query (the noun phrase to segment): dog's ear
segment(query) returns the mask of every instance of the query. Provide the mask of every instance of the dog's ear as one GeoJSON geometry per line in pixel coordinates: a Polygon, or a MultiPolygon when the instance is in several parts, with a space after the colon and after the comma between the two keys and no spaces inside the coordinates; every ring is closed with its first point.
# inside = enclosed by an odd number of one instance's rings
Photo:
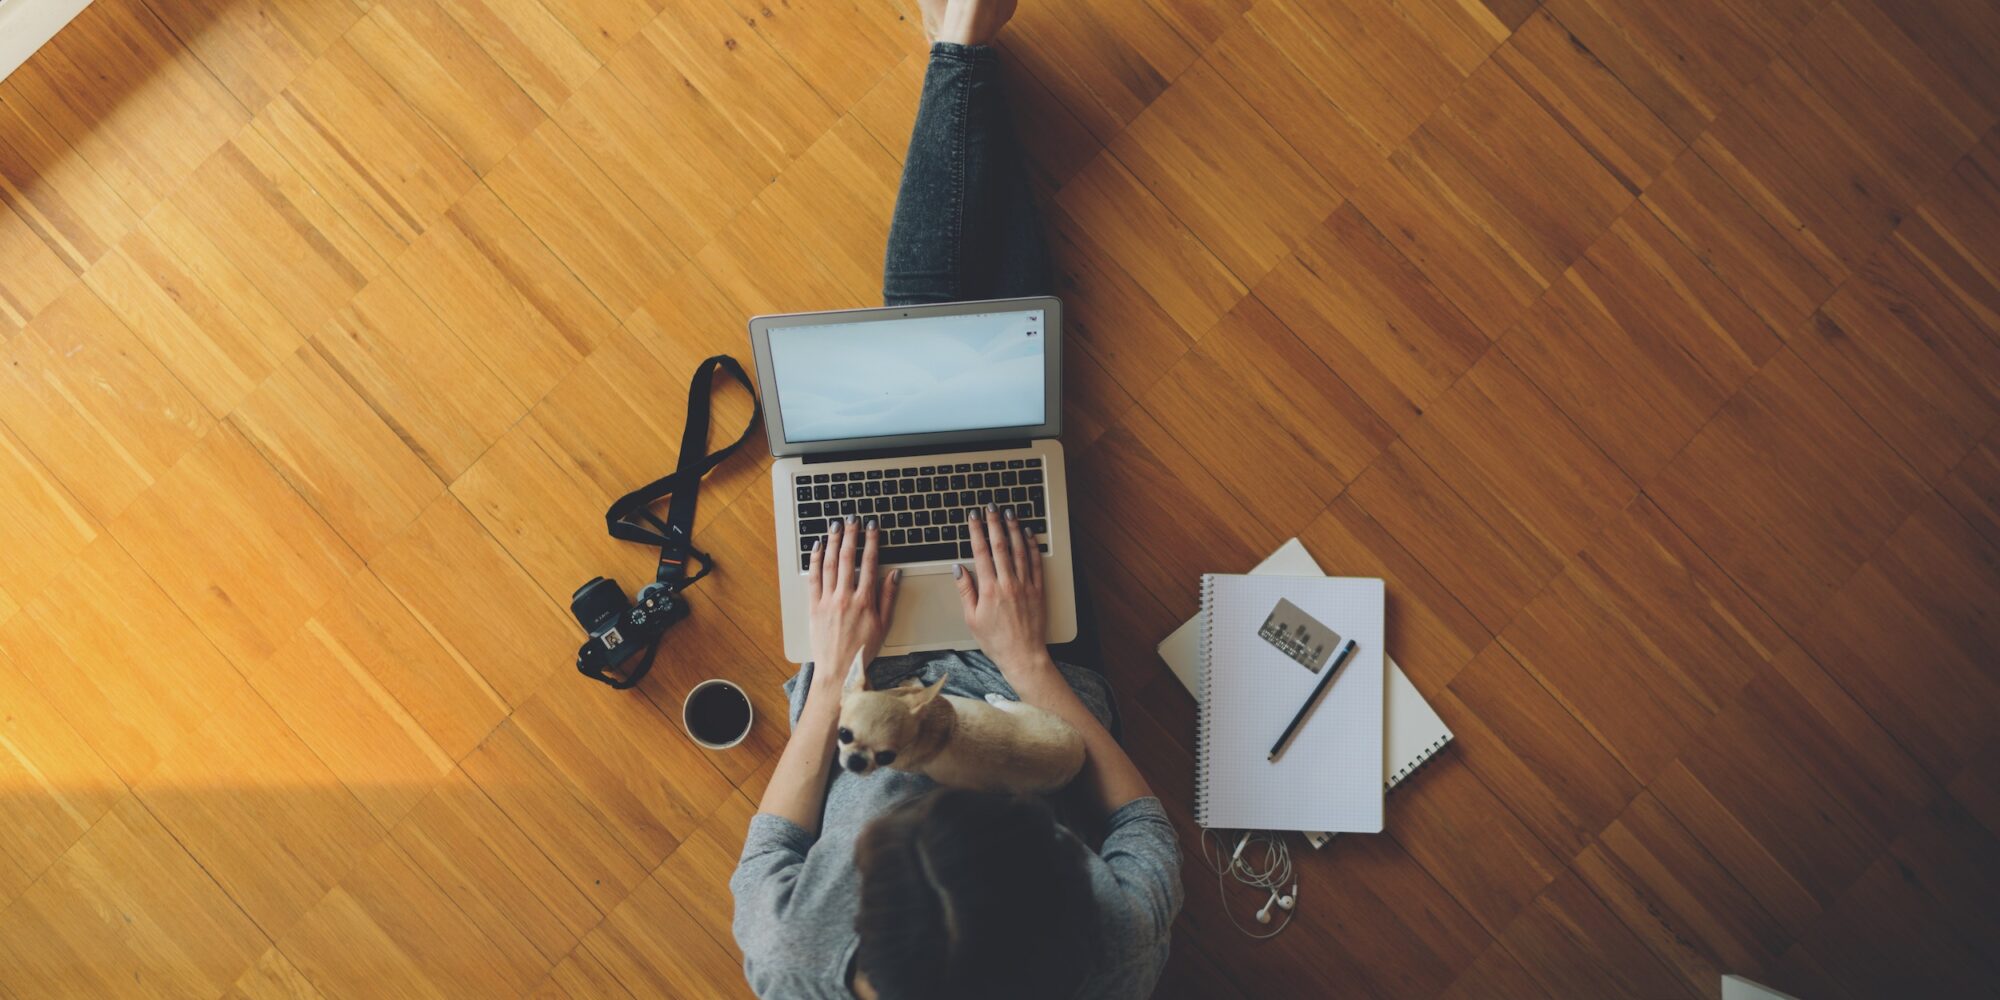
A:
{"type": "Polygon", "coordinates": [[[948,678],[948,673],[944,673],[934,682],[911,695],[912,709],[921,708],[936,698],[948,678]]]}
{"type": "Polygon", "coordinates": [[[865,651],[857,651],[854,659],[850,666],[842,686],[844,692],[862,691],[867,689],[866,678],[866,664],[864,659],[865,651]]]}

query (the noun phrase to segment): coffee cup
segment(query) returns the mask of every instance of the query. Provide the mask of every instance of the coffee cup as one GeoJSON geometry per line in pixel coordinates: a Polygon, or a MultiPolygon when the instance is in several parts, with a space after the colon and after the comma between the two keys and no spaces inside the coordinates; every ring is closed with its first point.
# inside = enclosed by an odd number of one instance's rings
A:
{"type": "Polygon", "coordinates": [[[745,692],[733,682],[722,679],[709,679],[695,686],[683,701],[683,727],[693,741],[707,749],[722,750],[737,746],[748,736],[754,719],[754,709],[745,692]]]}

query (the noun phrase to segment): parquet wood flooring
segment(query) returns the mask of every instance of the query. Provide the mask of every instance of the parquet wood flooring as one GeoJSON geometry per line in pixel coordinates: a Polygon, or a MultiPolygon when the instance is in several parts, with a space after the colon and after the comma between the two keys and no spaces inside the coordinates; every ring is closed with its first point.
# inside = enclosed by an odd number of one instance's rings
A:
{"type": "MultiPolygon", "coordinates": [[[[1026,0],[1004,39],[1012,98],[1072,317],[1065,410],[1082,552],[1133,752],[1190,850],[1166,997],[1713,997],[1732,972],[1811,998],[1993,995],[2000,979],[2000,7],[1978,0],[1026,0]],[[1387,579],[1391,650],[1457,733],[1453,747],[1390,800],[1387,832],[1303,855],[1297,925],[1270,943],[1237,936],[1192,848],[1193,704],[1150,651],[1194,607],[1198,572],[1241,570],[1294,534],[1332,571],[1387,579]]],[[[570,677],[569,590],[594,574],[643,579],[651,556],[602,534],[604,504],[673,465],[686,371],[712,352],[742,354],[748,313],[870,304],[925,59],[911,0],[97,0],[0,89],[0,997],[706,997],[744,994],[725,881],[784,737],[771,501],[758,455],[733,459],[705,490],[698,532],[720,564],[659,671],[620,694],[570,677]],[[761,719],[743,747],[712,755],[678,732],[678,699],[712,675],[746,685],[761,719]]],[[[716,421],[733,427],[749,399],[727,388],[716,421]]]]}

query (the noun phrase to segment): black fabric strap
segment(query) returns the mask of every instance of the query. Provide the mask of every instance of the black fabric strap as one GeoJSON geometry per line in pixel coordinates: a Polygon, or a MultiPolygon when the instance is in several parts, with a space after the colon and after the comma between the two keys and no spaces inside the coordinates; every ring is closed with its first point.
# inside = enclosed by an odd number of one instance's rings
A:
{"type": "Polygon", "coordinates": [[[689,386],[686,417],[676,470],[617,499],[606,511],[607,530],[614,538],[656,545],[662,550],[655,579],[677,589],[705,576],[711,567],[708,555],[692,547],[691,540],[701,478],[739,449],[757,427],[762,415],[753,382],[735,359],[724,354],[705,359],[696,369],[689,386]],[[729,375],[752,394],[753,410],[750,420],[736,440],[714,453],[706,451],[710,423],[710,397],[717,368],[729,375]],[[664,520],[652,513],[651,505],[666,497],[672,497],[664,520]],[[701,565],[691,576],[686,566],[690,557],[701,565]]]}

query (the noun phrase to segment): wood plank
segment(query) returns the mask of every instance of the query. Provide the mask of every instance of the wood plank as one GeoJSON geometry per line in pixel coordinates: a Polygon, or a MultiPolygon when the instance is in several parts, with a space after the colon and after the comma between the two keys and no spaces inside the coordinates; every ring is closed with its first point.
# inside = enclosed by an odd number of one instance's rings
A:
{"type": "Polygon", "coordinates": [[[1141,287],[1140,283],[1058,206],[1051,206],[1046,218],[1051,252],[1056,263],[1058,291],[1063,297],[1065,335],[1093,359],[1124,394],[1142,393],[1191,348],[1191,336],[1166,309],[1141,287]]]}
{"type": "Polygon", "coordinates": [[[163,209],[106,255],[83,279],[146,348],[217,418],[227,414],[303,342],[296,331],[215,246],[187,225],[185,217],[163,209]]]}
{"type": "Polygon", "coordinates": [[[343,41],[333,46],[255,118],[250,126],[297,170],[385,260],[392,260],[420,236],[478,180],[471,168],[351,45],[343,41]]]}
{"type": "Polygon", "coordinates": [[[1559,857],[1573,857],[1623,810],[1642,786],[1598,740],[1531,676],[1499,642],[1486,647],[1452,679],[1449,689],[1433,699],[1468,767],[1559,857]]]}
{"type": "Polygon", "coordinates": [[[389,424],[382,420],[316,349],[304,346],[279,368],[232,416],[233,423],[256,445],[267,460],[364,560],[371,558],[445,488],[443,484],[389,424]]]}
{"type": "Polygon", "coordinates": [[[55,300],[74,283],[74,275],[52,249],[39,238],[28,223],[8,205],[0,202],[0,252],[5,254],[10,266],[0,277],[0,334],[11,335],[30,322],[51,302],[55,300]]]}
{"type": "Polygon", "coordinates": [[[266,950],[236,981],[225,996],[227,1000],[324,1000],[324,997],[299,968],[274,945],[266,950]]]}
{"type": "Polygon", "coordinates": [[[1489,934],[1500,935],[1561,871],[1562,865],[1455,753],[1446,753],[1425,766],[1423,779],[1395,796],[1396,822],[1386,833],[1423,866],[1489,934]],[[1464,849],[1471,842],[1482,846],[1474,852],[1464,849]]]}
{"type": "Polygon", "coordinates": [[[133,981],[150,983],[165,995],[217,995],[268,946],[265,937],[136,799],[127,794],[33,886],[0,915],[0,966],[8,969],[8,989],[50,995],[99,996],[128,992],[133,981]]]}
{"type": "Polygon", "coordinates": [[[546,118],[539,106],[447,11],[432,0],[379,0],[344,39],[446,139],[478,174],[485,175],[546,118]]]}
{"type": "Polygon", "coordinates": [[[63,486],[100,522],[112,519],[138,497],[209,430],[212,421],[204,408],[132,335],[90,288],[79,282],[46,309],[22,334],[0,348],[0,417],[63,486]]]}
{"type": "MultiPolygon", "coordinates": [[[[1068,183],[1056,199],[1064,215],[1108,260],[1115,260],[1188,337],[1198,337],[1248,292],[1246,288],[1193,232],[1180,222],[1108,149],[1068,183]]],[[[1128,392],[1144,389],[1127,383],[1128,392]]]]}
{"type": "Polygon", "coordinates": [[[873,305],[882,284],[883,257],[900,177],[899,166],[853,117],[844,117],[833,124],[758,196],[758,203],[784,222],[801,246],[821,248],[817,254],[827,272],[848,295],[873,305]]]}
{"type": "Polygon", "coordinates": [[[1535,304],[1521,324],[1500,343],[1500,349],[1635,482],[1647,483],[1779,347],[1781,340],[1644,206],[1634,206],[1535,304]]]}
{"type": "Polygon", "coordinates": [[[219,703],[215,713],[133,790],[143,804],[267,936],[278,937],[335,885],[370,847],[387,835],[362,805],[254,691],[243,686],[219,703]],[[243,830],[257,830],[255,837],[242,837],[243,830]]]}
{"type": "Polygon", "coordinates": [[[462,770],[453,770],[392,830],[392,837],[412,863],[455,903],[460,913],[500,950],[551,967],[574,948],[582,934],[601,919],[600,912],[462,770]]]}
{"type": "Polygon", "coordinates": [[[0,799],[0,897],[13,901],[126,796],[124,783],[60,714],[21,667],[42,642],[28,616],[19,614],[0,624],[0,657],[8,665],[0,671],[0,695],[10,710],[0,721],[0,785],[8,790],[0,799]]]}
{"type": "Polygon", "coordinates": [[[1992,735],[2000,689],[1991,667],[2000,653],[2000,639],[1988,620],[1999,586],[2000,547],[1978,535],[1956,512],[1934,497],[1928,499],[1840,589],[1801,636],[1801,644],[1939,781],[1949,780],[1992,735]]]}
{"type": "Polygon", "coordinates": [[[1394,435],[1353,395],[1342,391],[1338,378],[1253,295],[1237,306],[1140,399],[1147,412],[1227,488],[1254,518],[1273,524],[1302,524],[1316,516],[1394,435]],[[1271,456],[1286,472],[1276,476],[1266,463],[1242,461],[1245,455],[1271,456]]]}
{"type": "Polygon", "coordinates": [[[742,955],[731,930],[735,901],[724,889],[733,875],[756,805],[740,792],[729,797],[653,872],[653,878],[708,937],[741,964],[742,955]]]}
{"type": "Polygon", "coordinates": [[[1575,138],[1631,192],[1637,195],[1684,149],[1684,141],[1617,79],[1607,66],[1546,9],[1539,9],[1526,19],[1496,53],[1495,60],[1526,90],[1535,96],[1575,138]]]}
{"type": "MultiPolygon", "coordinates": [[[[1463,531],[1492,533],[1513,549],[1528,554],[1541,569],[1521,582],[1528,586],[1469,604],[1488,628],[1497,631],[1566,560],[1582,549],[1599,525],[1630,501],[1637,488],[1502,355],[1489,353],[1432,405],[1423,418],[1406,432],[1402,442],[1476,513],[1481,523],[1464,527],[1463,531]]],[[[1481,574],[1477,564],[1457,561],[1449,567],[1425,563],[1464,600],[1467,590],[1489,590],[1480,584],[1461,589],[1460,581],[1481,574]]],[[[1373,495],[1362,504],[1408,547],[1408,525],[1391,525],[1383,516],[1384,497],[1373,495]]]]}
{"type": "Polygon", "coordinates": [[[109,0],[87,7],[8,81],[8,87],[48,122],[135,211],[144,214],[179,185],[249,119],[250,114],[140,0],[109,0]]]}
{"type": "Polygon", "coordinates": [[[647,878],[585,938],[580,949],[600,963],[604,971],[635,996],[690,996],[731,997],[752,996],[738,960],[706,933],[657,878],[647,878]]]}
{"type": "Polygon", "coordinates": [[[1813,613],[1901,521],[1919,499],[1920,479],[1793,353],[1786,350],[1766,365],[1647,490],[1662,510],[1741,585],[1780,624],[1797,636],[1813,613]]]}
{"type": "Polygon", "coordinates": [[[1343,386],[1364,400],[1383,421],[1400,432],[1487,350],[1488,341],[1351,203],[1335,211],[1301,246],[1292,260],[1281,263],[1255,289],[1257,296],[1338,376],[1343,386]]]}
{"type": "Polygon", "coordinates": [[[278,943],[285,954],[325,995],[383,994],[414,997],[473,998],[522,994],[548,972],[548,964],[527,950],[505,950],[489,940],[415,864],[401,845],[386,839],[371,849],[340,886],[325,895],[278,943]]]}
{"type": "Polygon", "coordinates": [[[1766,220],[1700,155],[1691,151],[1682,155],[1643,195],[1644,205],[1775,331],[1787,333],[1798,327],[1831,292],[1839,279],[1838,269],[1795,248],[1777,226],[1766,220]]]}
{"type": "Polygon", "coordinates": [[[36,235],[67,268],[81,275],[137,225],[140,218],[107,182],[23,97],[18,84],[0,83],[0,203],[7,205],[18,224],[36,235]]]}
{"type": "Polygon", "coordinates": [[[1501,643],[1639,779],[1648,783],[1692,742],[1704,726],[1787,640],[1776,624],[1655,505],[1642,497],[1619,517],[1500,634],[1501,643]]]}
{"type": "Polygon", "coordinates": [[[253,114],[257,113],[365,14],[367,5],[353,0],[257,0],[249,5],[217,0],[180,0],[170,3],[148,3],[154,13],[182,40],[197,59],[253,114]]]}
{"type": "Polygon", "coordinates": [[[1633,194],[1497,63],[1487,63],[1379,169],[1370,172],[1351,196],[1366,217],[1491,338],[1497,338],[1588,246],[1629,202],[1633,194]]]}
{"type": "Polygon", "coordinates": [[[2000,343],[1995,330],[1968,317],[1924,274],[1919,265],[1893,243],[1885,245],[1815,315],[1806,329],[1790,339],[1803,359],[1928,481],[1936,483],[2000,422],[2000,343]]]}
{"type": "MultiPolygon", "coordinates": [[[[650,867],[628,853],[595,806],[576,792],[554,763],[535,747],[511,718],[461,763],[464,770],[505,816],[512,821],[601,913],[615,906],[646,876],[650,867]]],[[[574,684],[589,683],[578,679],[565,679],[574,684]]]]}
{"type": "Polygon", "coordinates": [[[2000,277],[1992,263],[2000,251],[1990,236],[2000,224],[2000,158],[2000,134],[1989,132],[1987,139],[1966,156],[1897,229],[1891,240],[1924,270],[1968,316],[1990,329],[2000,326],[2000,277]]]}
{"type": "Polygon", "coordinates": [[[1340,202],[1339,193],[1244,101],[1215,69],[1198,61],[1107,146],[1108,151],[1194,235],[1245,286],[1256,283],[1297,241],[1340,202]],[[1229,158],[1216,158],[1206,151],[1219,147],[1231,150],[1229,158]]]}
{"type": "MultiPolygon", "coordinates": [[[[1692,142],[1727,105],[1730,98],[1761,76],[1784,40],[1767,37],[1747,15],[1727,0],[1645,0],[1611,3],[1600,0],[1552,0],[1543,10],[1685,142],[1692,142]]],[[[1809,12],[1818,7],[1818,0],[1790,0],[1772,8],[1809,12]]]]}
{"type": "Polygon", "coordinates": [[[272,652],[362,565],[352,550],[270,467],[241,433],[226,424],[217,427],[158,481],[142,503],[133,504],[110,528],[112,535],[224,653],[239,664],[256,663],[272,652]],[[231,525],[229,533],[212,530],[218,523],[231,525]]]}
{"type": "Polygon", "coordinates": [[[1039,4],[1020,9],[1006,29],[1008,59],[1018,62],[1026,74],[1048,82],[1049,91],[1100,141],[1109,141],[1198,57],[1198,51],[1144,0],[1114,0],[1085,6],[1039,4]]]}
{"type": "Polygon", "coordinates": [[[6,624],[11,664],[127,784],[146,776],[241,683],[235,669],[177,605],[173,595],[155,584],[115,540],[102,536],[83,550],[22,613],[6,624]],[[107,592],[121,595],[115,603],[101,599],[107,592]]]}
{"type": "Polygon", "coordinates": [[[299,332],[308,334],[317,330],[384,267],[382,258],[288,162],[254,130],[245,130],[202,165],[173,196],[172,207],[224,255],[299,332]]]}
{"type": "Polygon", "coordinates": [[[1574,860],[1573,868],[1613,913],[1695,992],[1706,996],[1725,973],[1761,978],[1775,965],[1789,937],[1753,896],[1707,853],[1696,838],[1649,792],[1644,792],[1574,860]]]}
{"type": "Polygon", "coordinates": [[[609,337],[617,321],[577,278],[483,184],[466,193],[442,220],[395,262],[396,274],[464,344],[475,347],[489,369],[519,400],[538,401],[590,351],[609,337]]]}
{"type": "Polygon", "coordinates": [[[450,330],[399,275],[389,272],[369,284],[312,337],[312,347],[415,452],[439,479],[450,483],[526,412],[529,405],[485,362],[485,353],[450,330]]]}
{"type": "Polygon", "coordinates": [[[433,501],[404,532],[386,546],[370,563],[370,569],[396,596],[406,611],[460,663],[467,664],[509,705],[518,705],[567,664],[569,647],[582,640],[562,606],[546,595],[455,497],[448,494],[433,501]],[[478,594],[478,601],[467,601],[467,594],[478,594]]]}
{"type": "Polygon", "coordinates": [[[1938,489],[1948,503],[1990,542],[2000,543],[2000,438],[1989,437],[1988,441],[1968,455],[1938,489]]]}
{"type": "Polygon", "coordinates": [[[1359,505],[1353,496],[1342,496],[1298,533],[1301,541],[1330,575],[1381,576],[1386,584],[1386,646],[1417,687],[1428,694],[1442,690],[1466,663],[1492,639],[1480,622],[1373,519],[1359,505]]]}
{"type": "Polygon", "coordinates": [[[786,744],[791,729],[787,698],[780,684],[793,673],[779,656],[773,656],[770,647],[781,644],[782,630],[757,637],[764,641],[755,643],[731,621],[723,604],[705,603],[677,625],[654,669],[637,688],[671,724],[674,740],[688,737],[683,708],[694,687],[712,678],[732,681],[747,694],[753,709],[752,727],[742,743],[726,751],[698,750],[703,760],[736,786],[751,779],[767,761],[775,760],[786,744]]]}
{"type": "Polygon", "coordinates": [[[600,60],[585,42],[571,32],[550,8],[537,0],[441,0],[440,6],[459,26],[545,113],[551,115],[599,68],[600,60]]]}
{"type": "Polygon", "coordinates": [[[767,5],[749,0],[727,0],[727,9],[754,34],[763,38],[832,109],[849,109],[912,49],[927,48],[918,19],[905,15],[903,6],[895,0],[848,0],[808,5],[767,5]]]}
{"type": "MultiPolygon", "coordinates": [[[[830,106],[787,62],[773,41],[796,45],[797,37],[789,28],[773,33],[769,27],[776,14],[757,20],[739,15],[731,6],[733,0],[692,0],[679,6],[674,17],[656,18],[640,32],[645,44],[655,47],[685,81],[676,85],[695,88],[707,104],[733,124],[773,172],[781,170],[813,143],[837,116],[844,104],[830,106]]],[[[885,55],[881,70],[889,68],[885,55]]]]}
{"type": "Polygon", "coordinates": [[[1573,871],[1566,871],[1537,898],[1529,909],[1501,935],[1501,939],[1523,968],[1555,996],[1693,997],[1706,994],[1685,984],[1636,938],[1573,871]]]}

